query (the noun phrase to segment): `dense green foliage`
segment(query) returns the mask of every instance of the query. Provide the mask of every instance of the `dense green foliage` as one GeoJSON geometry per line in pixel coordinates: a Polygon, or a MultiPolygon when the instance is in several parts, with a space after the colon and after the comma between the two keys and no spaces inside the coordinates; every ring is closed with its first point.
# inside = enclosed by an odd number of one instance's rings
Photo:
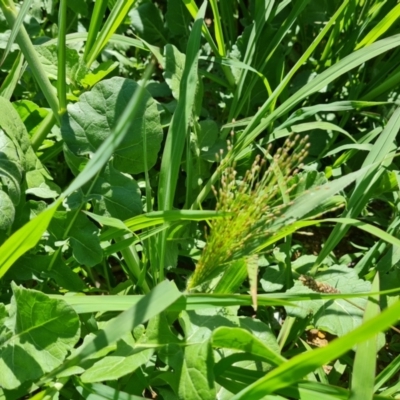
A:
{"type": "Polygon", "coordinates": [[[399,5],[395,0],[210,0],[201,4],[192,0],[0,0],[0,399],[141,399],[224,400],[255,399],[358,400],[399,398],[400,349],[397,325],[400,312],[400,239],[400,171],[398,157],[400,60],[399,5]]]}

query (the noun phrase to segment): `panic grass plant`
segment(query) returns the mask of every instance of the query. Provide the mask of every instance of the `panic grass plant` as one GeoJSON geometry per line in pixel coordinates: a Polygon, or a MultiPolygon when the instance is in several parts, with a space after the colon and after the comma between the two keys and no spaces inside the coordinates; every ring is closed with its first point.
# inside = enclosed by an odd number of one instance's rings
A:
{"type": "Polygon", "coordinates": [[[251,167],[240,177],[231,156],[234,147],[228,141],[228,153],[219,166],[221,178],[219,188],[212,187],[217,201],[215,208],[228,216],[210,222],[211,233],[206,236],[206,244],[192,276],[188,283],[188,291],[201,286],[221,272],[229,268],[230,262],[253,254],[261,238],[274,234],[274,220],[283,213],[292,203],[295,186],[292,178],[298,173],[307,154],[308,140],[307,136],[302,139],[297,135],[286,139],[282,147],[275,152],[274,156],[270,156],[272,145],[264,151],[264,156],[257,155],[251,167]]]}

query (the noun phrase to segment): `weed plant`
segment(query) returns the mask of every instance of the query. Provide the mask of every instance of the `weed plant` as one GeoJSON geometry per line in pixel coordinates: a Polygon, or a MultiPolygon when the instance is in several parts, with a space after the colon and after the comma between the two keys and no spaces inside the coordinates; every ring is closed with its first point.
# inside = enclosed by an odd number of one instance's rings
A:
{"type": "Polygon", "coordinates": [[[191,0],[84,0],[78,1],[0,0],[0,399],[177,399],[181,400],[322,399],[380,400],[400,398],[398,332],[400,275],[398,134],[400,127],[399,93],[400,39],[398,32],[400,5],[394,0],[291,0],[273,1],[212,0],[202,3],[191,0]]]}

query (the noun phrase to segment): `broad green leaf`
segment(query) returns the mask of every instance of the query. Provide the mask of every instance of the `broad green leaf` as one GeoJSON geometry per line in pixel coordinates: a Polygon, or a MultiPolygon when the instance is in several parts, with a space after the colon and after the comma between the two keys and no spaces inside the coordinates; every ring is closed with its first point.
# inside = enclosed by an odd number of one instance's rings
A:
{"type": "Polygon", "coordinates": [[[40,107],[35,103],[29,100],[20,100],[12,103],[14,107],[17,111],[27,130],[30,136],[34,134],[37,129],[39,125],[49,112],[49,111],[45,109],[40,107]]]}
{"type": "Polygon", "coordinates": [[[14,221],[15,213],[15,208],[13,203],[8,194],[1,190],[0,191],[0,230],[6,231],[7,230],[11,227],[14,221]]]}
{"type": "Polygon", "coordinates": [[[52,260],[52,255],[36,255],[25,255],[15,262],[12,269],[5,275],[5,280],[17,280],[20,282],[34,280],[40,281],[46,279],[53,279],[60,287],[73,292],[81,292],[85,289],[85,285],[77,273],[73,272],[71,268],[67,266],[61,257],[58,257],[56,261],[56,268],[49,269],[49,266],[52,260]]]}
{"type": "Polygon", "coordinates": [[[113,400],[117,399],[122,400],[145,400],[145,398],[133,395],[129,393],[119,390],[117,390],[110,386],[102,384],[91,384],[87,383],[79,382],[75,387],[78,392],[83,398],[93,400],[113,400]]]}
{"type": "Polygon", "coordinates": [[[100,263],[103,257],[103,251],[100,245],[99,234],[99,230],[96,225],[87,218],[84,214],[78,210],[71,212],[57,212],[50,224],[49,229],[50,234],[53,236],[55,241],[69,238],[73,252],[73,255],[77,262],[90,267],[100,263]],[[67,231],[68,227],[70,227],[69,232],[65,235],[67,231]]]}
{"type": "MultiPolygon", "coordinates": [[[[163,314],[159,314],[150,320],[144,333],[135,341],[130,334],[119,341],[114,352],[102,358],[87,370],[81,377],[83,382],[97,382],[107,380],[115,380],[133,372],[142,365],[148,362],[157,348],[160,352],[163,346],[168,346],[170,343],[179,342],[177,338],[171,331],[168,322],[163,314]]],[[[113,321],[109,321],[108,324],[113,324],[113,321]]]]}
{"type": "Polygon", "coordinates": [[[98,214],[105,217],[113,217],[121,220],[125,220],[141,213],[142,212],[141,193],[136,181],[132,179],[131,175],[121,173],[110,164],[108,164],[98,177],[90,193],[96,197],[96,201],[94,211],[98,214]]]}
{"type": "Polygon", "coordinates": [[[133,372],[142,365],[148,363],[154,352],[154,348],[139,344],[137,346],[128,344],[122,340],[118,342],[116,351],[109,355],[102,358],[81,375],[82,382],[89,382],[91,383],[112,380],[116,380],[124,376],[133,372]]]}
{"type": "Polygon", "coordinates": [[[277,390],[291,385],[303,379],[307,374],[324,365],[330,361],[343,355],[355,345],[363,342],[374,336],[380,332],[385,330],[398,320],[400,309],[400,302],[396,302],[395,304],[385,310],[379,315],[364,323],[353,331],[344,336],[329,343],[328,346],[311,351],[301,353],[270,372],[264,377],[258,380],[241,391],[232,397],[233,400],[245,399],[248,400],[257,400],[270,393],[276,392],[277,390]]]}
{"type": "Polygon", "coordinates": [[[111,60],[102,63],[92,71],[88,72],[81,80],[80,83],[86,88],[90,88],[94,86],[94,85],[102,80],[115,69],[119,66],[119,62],[114,62],[111,60]]]}
{"type": "MultiPolygon", "coordinates": [[[[76,85],[89,73],[89,69],[83,64],[77,51],[66,47],[66,82],[68,85],[72,84],[76,85]]],[[[57,45],[43,45],[35,47],[42,65],[47,74],[50,79],[57,80],[58,68],[58,62],[57,45]]]]}
{"type": "Polygon", "coordinates": [[[131,20],[131,26],[136,34],[147,42],[154,44],[166,43],[166,32],[164,28],[164,25],[159,8],[155,6],[152,2],[146,2],[134,8],[128,13],[131,20]]]}
{"type": "MultiPolygon", "coordinates": [[[[325,301],[319,300],[305,301],[294,303],[297,307],[285,307],[288,315],[300,318],[305,318],[311,313],[314,326],[319,329],[326,331],[338,336],[342,336],[353,330],[361,324],[363,316],[363,311],[367,304],[367,298],[361,298],[348,301],[344,299],[338,299],[325,301]]],[[[346,266],[334,265],[327,270],[319,273],[313,277],[315,280],[343,293],[366,293],[370,291],[370,283],[366,281],[359,279],[357,274],[346,266]]],[[[313,291],[297,281],[293,287],[286,292],[288,293],[305,293],[313,291]]]]}
{"type": "MultiPolygon", "coordinates": [[[[57,186],[51,183],[49,175],[33,151],[25,126],[15,109],[9,101],[0,96],[0,146],[2,150],[0,154],[0,180],[2,184],[2,190],[6,192],[16,207],[24,196],[21,192],[21,185],[25,183],[26,194],[33,194],[38,197],[45,198],[54,198],[58,196],[59,190],[57,186]],[[22,179],[25,172],[25,182],[22,179]]],[[[12,224],[13,220],[10,214],[8,219],[12,224]]]]}
{"type": "Polygon", "coordinates": [[[190,32],[189,29],[191,18],[182,0],[171,0],[168,2],[167,11],[165,16],[168,27],[168,31],[175,36],[184,36],[188,37],[190,32]]]}
{"type": "Polygon", "coordinates": [[[178,394],[181,399],[206,400],[214,400],[216,395],[215,390],[215,385],[213,375],[213,358],[210,340],[204,340],[200,337],[196,338],[200,343],[187,346],[184,350],[184,358],[180,372],[178,394]]]}
{"type": "Polygon", "coordinates": [[[115,318],[114,323],[105,327],[104,329],[99,331],[94,338],[83,345],[63,367],[65,369],[77,364],[81,361],[103,348],[117,341],[124,335],[131,331],[137,326],[156,316],[167,308],[180,298],[181,294],[176,287],[174,283],[166,280],[159,284],[149,293],[145,296],[139,299],[135,304],[115,318]]]}
{"type": "Polygon", "coordinates": [[[25,192],[26,194],[30,194],[43,199],[53,199],[57,198],[60,194],[60,189],[57,185],[50,181],[43,175],[42,171],[38,169],[34,169],[26,172],[25,176],[26,184],[27,188],[25,192]]]}
{"type": "MultiPolygon", "coordinates": [[[[240,328],[245,330],[252,334],[255,338],[277,354],[279,354],[279,347],[277,343],[276,338],[269,326],[263,322],[249,317],[238,317],[236,311],[238,304],[236,304],[236,308],[228,308],[206,309],[194,311],[189,311],[181,314],[181,324],[186,334],[186,340],[193,341],[192,337],[200,330],[203,330],[203,335],[210,339],[214,331],[219,327],[223,326],[231,328],[240,328]]],[[[262,305],[262,299],[259,298],[259,304],[262,305]]],[[[251,297],[249,296],[250,302],[247,304],[251,305],[251,297]]],[[[215,297],[221,297],[221,294],[215,297]]]]}
{"type": "Polygon", "coordinates": [[[0,385],[7,389],[15,389],[22,383],[29,380],[35,380],[59,366],[79,339],[79,319],[73,309],[62,300],[51,299],[41,292],[25,289],[12,284],[14,294],[9,312],[9,316],[5,318],[0,340],[0,385]]]}
{"type": "Polygon", "coordinates": [[[185,55],[178,51],[176,47],[170,44],[167,44],[164,49],[165,65],[165,70],[163,74],[165,81],[170,88],[175,99],[177,100],[179,99],[180,85],[183,73],[186,58],[185,55]]]}
{"type": "Polygon", "coordinates": [[[262,342],[251,333],[248,331],[241,328],[230,328],[221,326],[213,331],[212,340],[213,347],[220,348],[229,348],[229,349],[242,351],[254,356],[263,358],[265,361],[274,365],[281,365],[287,360],[276,352],[276,348],[271,349],[266,344],[262,342]]]}
{"type": "MultiPolygon", "coordinates": [[[[78,102],[68,106],[68,113],[63,117],[61,130],[65,143],[69,150],[76,155],[92,155],[111,134],[129,101],[138,90],[139,85],[132,80],[115,77],[96,84],[91,91],[81,95],[78,102]]],[[[144,88],[143,100],[136,107],[137,117],[131,123],[130,129],[131,135],[126,135],[119,147],[115,150],[113,166],[118,170],[136,174],[144,171],[143,141],[146,140],[147,158],[147,167],[151,168],[156,161],[162,138],[162,132],[156,104],[144,88]]]]}

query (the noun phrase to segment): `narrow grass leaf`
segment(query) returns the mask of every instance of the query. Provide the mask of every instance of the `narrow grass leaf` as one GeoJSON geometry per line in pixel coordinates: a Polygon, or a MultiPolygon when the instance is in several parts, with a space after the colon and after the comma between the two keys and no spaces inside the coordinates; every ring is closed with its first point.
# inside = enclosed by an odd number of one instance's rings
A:
{"type": "Polygon", "coordinates": [[[83,61],[87,61],[88,55],[92,49],[94,43],[100,30],[108,3],[108,0],[96,0],[90,22],[89,29],[87,35],[87,39],[83,57],[83,61]]]}
{"type": "Polygon", "coordinates": [[[0,248],[0,279],[6,273],[16,260],[26,252],[34,247],[39,241],[46,230],[57,208],[61,203],[61,199],[60,199],[46,210],[41,213],[18,230],[5,241],[0,248]]]}
{"type": "MultiPolygon", "coordinates": [[[[104,24],[95,42],[91,48],[87,58],[86,64],[90,67],[97,58],[109,41],[111,37],[116,31],[123,21],[136,0],[117,0],[107,20],[104,24]]],[[[98,17],[100,19],[100,13],[98,17]]],[[[99,10],[99,12],[103,10],[99,10]]]]}
{"type": "Polygon", "coordinates": [[[8,55],[22,25],[25,17],[27,15],[33,0],[24,0],[22,5],[19,11],[14,24],[12,27],[10,35],[8,39],[7,44],[2,57],[0,61],[0,66],[3,64],[8,55]]]}
{"type": "Polygon", "coordinates": [[[59,10],[58,27],[58,42],[57,51],[58,55],[57,64],[57,83],[59,106],[59,114],[61,115],[66,112],[67,102],[67,93],[66,84],[67,86],[66,78],[66,67],[67,63],[66,56],[66,42],[65,40],[67,28],[67,0],[60,0],[59,10]]]}
{"type": "MultiPolygon", "coordinates": [[[[165,145],[161,163],[158,193],[158,204],[160,210],[170,210],[173,204],[184,147],[194,104],[198,74],[198,59],[202,25],[207,3],[205,1],[199,11],[188,41],[184,70],[180,84],[179,99],[176,110],[172,118],[165,145]]],[[[163,231],[158,238],[159,272],[159,280],[162,281],[164,273],[164,258],[166,251],[166,241],[167,231],[163,231]]]]}
{"type": "MultiPolygon", "coordinates": [[[[16,40],[28,64],[31,69],[32,73],[49,105],[59,121],[58,113],[59,107],[58,100],[53,87],[51,84],[34,47],[24,26],[21,25],[17,35],[16,40]]],[[[17,12],[13,0],[4,0],[0,2],[0,7],[3,12],[8,24],[12,27],[16,24],[17,12]]]]}
{"type": "Polygon", "coordinates": [[[295,93],[274,111],[265,118],[261,119],[266,112],[265,106],[262,107],[242,134],[240,138],[240,148],[246,147],[277,118],[287,113],[301,101],[310,95],[317,92],[342,75],[371,59],[400,45],[400,35],[395,35],[379,41],[365,48],[363,48],[347,56],[323,72],[295,93]]]}
{"type": "Polygon", "coordinates": [[[10,100],[16,87],[18,83],[23,70],[24,58],[21,52],[19,52],[9,72],[6,77],[3,81],[0,87],[0,95],[8,100],[10,100]]]}
{"type": "MultiPolygon", "coordinates": [[[[373,398],[374,388],[374,383],[376,366],[377,348],[377,336],[369,339],[357,346],[352,373],[351,387],[351,391],[349,396],[349,400],[364,400],[373,398]]],[[[363,322],[365,322],[379,315],[380,311],[379,300],[379,296],[371,296],[365,309],[363,322]]],[[[379,272],[375,276],[371,289],[372,292],[379,291],[379,272]]]]}
{"type": "Polygon", "coordinates": [[[292,224],[281,229],[274,235],[269,238],[261,245],[257,248],[256,252],[258,252],[278,241],[302,228],[312,226],[318,225],[325,222],[333,222],[349,226],[353,226],[358,228],[375,236],[379,239],[383,240],[393,245],[400,247],[400,240],[396,237],[370,224],[355,219],[349,218],[325,218],[327,219],[315,220],[307,220],[295,222],[292,224]]]}
{"type": "Polygon", "coordinates": [[[355,50],[357,50],[365,46],[368,46],[374,42],[388,30],[396,21],[400,15],[400,4],[398,4],[393,8],[389,12],[379,23],[374,26],[356,47],[355,50]]]}
{"type": "MultiPolygon", "coordinates": [[[[343,217],[347,217],[352,218],[357,217],[370,199],[373,194],[379,178],[385,171],[379,164],[383,163],[387,164],[390,163],[389,153],[394,149],[394,141],[400,129],[400,107],[393,114],[382,132],[376,141],[371,151],[364,161],[362,170],[369,169],[365,174],[359,176],[356,181],[356,186],[349,199],[347,209],[344,213],[343,217]]],[[[346,234],[348,227],[341,225],[337,225],[331,233],[320,253],[316,261],[316,265],[319,265],[323,260],[333,249],[346,234]]],[[[371,49],[372,45],[365,49],[371,49]]]]}

